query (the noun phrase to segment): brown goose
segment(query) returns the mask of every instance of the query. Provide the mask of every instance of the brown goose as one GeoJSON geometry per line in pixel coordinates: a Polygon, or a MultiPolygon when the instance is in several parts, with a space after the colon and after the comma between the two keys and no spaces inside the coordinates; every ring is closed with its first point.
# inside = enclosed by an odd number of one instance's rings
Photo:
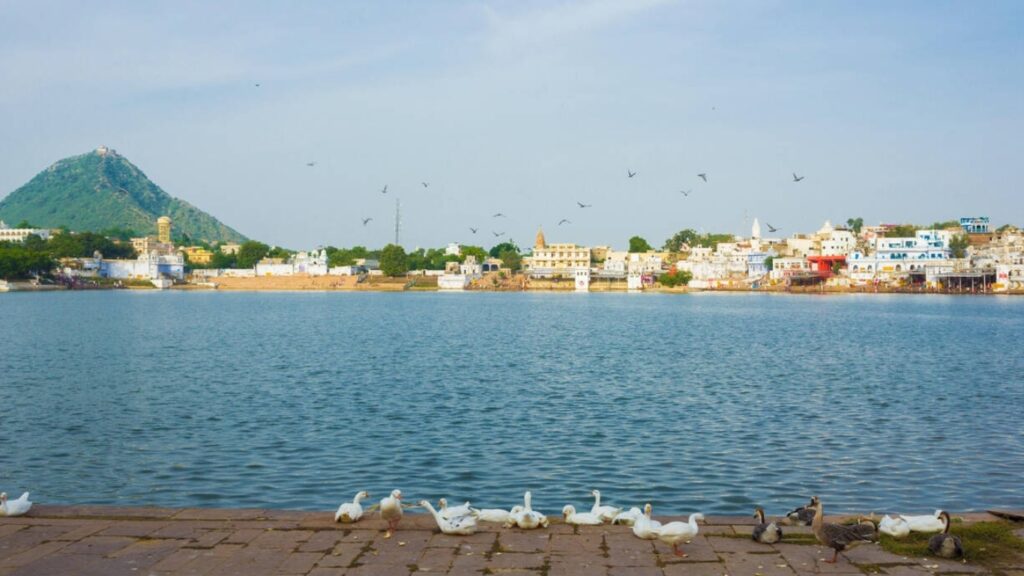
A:
{"type": "Polygon", "coordinates": [[[782,538],[783,534],[781,529],[776,522],[766,522],[763,508],[757,507],[755,511],[754,517],[758,519],[758,524],[753,528],[752,535],[753,540],[761,543],[770,544],[779,542],[782,538]]]}
{"type": "Polygon", "coordinates": [[[823,522],[823,507],[820,499],[812,498],[815,503],[814,507],[815,513],[812,523],[812,529],[817,539],[821,544],[834,550],[834,554],[832,560],[825,560],[829,563],[836,563],[838,556],[838,552],[851,548],[862,543],[874,541],[876,537],[873,523],[867,522],[851,526],[823,522]]]}
{"type": "Polygon", "coordinates": [[[804,506],[801,506],[787,513],[787,523],[791,525],[802,526],[807,526],[811,525],[815,513],[814,506],[816,497],[812,497],[809,504],[804,506]]]}
{"type": "Polygon", "coordinates": [[[963,555],[963,549],[961,539],[957,536],[949,534],[950,524],[950,517],[947,511],[942,511],[939,516],[943,518],[945,524],[944,531],[931,537],[928,546],[930,551],[937,556],[949,559],[961,558],[963,555]]]}

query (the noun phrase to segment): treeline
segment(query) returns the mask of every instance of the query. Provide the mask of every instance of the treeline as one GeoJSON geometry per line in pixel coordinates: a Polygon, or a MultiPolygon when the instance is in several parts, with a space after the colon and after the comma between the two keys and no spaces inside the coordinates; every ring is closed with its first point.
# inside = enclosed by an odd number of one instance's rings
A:
{"type": "Polygon", "coordinates": [[[29,235],[23,243],[0,242],[0,279],[21,279],[49,273],[56,267],[58,258],[88,258],[99,252],[106,258],[136,258],[136,253],[130,244],[116,242],[100,234],[91,232],[75,233],[65,232],[51,236],[47,241],[36,235],[29,235]]]}

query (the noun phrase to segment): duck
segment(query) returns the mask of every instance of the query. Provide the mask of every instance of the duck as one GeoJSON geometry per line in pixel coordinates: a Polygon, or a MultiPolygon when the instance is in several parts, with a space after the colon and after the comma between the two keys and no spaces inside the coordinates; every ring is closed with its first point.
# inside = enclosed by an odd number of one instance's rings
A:
{"type": "Polygon", "coordinates": [[[562,512],[565,523],[575,525],[601,525],[605,521],[597,514],[590,512],[578,513],[573,505],[569,504],[564,507],[562,512]]]}
{"type": "Polygon", "coordinates": [[[814,497],[812,497],[809,504],[804,506],[801,506],[787,513],[787,523],[791,525],[802,526],[810,526],[812,523],[814,515],[814,497]]]}
{"type": "Polygon", "coordinates": [[[24,515],[31,509],[32,503],[29,499],[29,492],[24,492],[17,500],[8,500],[8,496],[6,492],[0,493],[0,517],[6,516],[11,517],[24,515]]]}
{"type": "Polygon", "coordinates": [[[620,512],[612,519],[611,523],[619,525],[633,526],[636,520],[643,515],[643,511],[637,507],[633,507],[626,511],[620,512]]]}
{"type": "Polygon", "coordinates": [[[641,539],[654,540],[658,538],[658,531],[662,526],[660,522],[652,519],[652,504],[646,503],[643,512],[639,517],[635,519],[632,529],[634,535],[641,539]]]}
{"type": "Polygon", "coordinates": [[[911,530],[908,522],[903,518],[898,516],[894,518],[886,514],[879,523],[878,528],[881,533],[897,538],[902,538],[907,536],[911,530]]]}
{"type": "Polygon", "coordinates": [[[752,540],[766,544],[773,544],[778,542],[782,539],[783,533],[781,529],[776,522],[766,522],[764,510],[758,506],[755,510],[754,517],[758,519],[758,524],[753,528],[752,535],[752,540]]]}
{"type": "Polygon", "coordinates": [[[450,518],[446,518],[439,512],[426,500],[422,500],[418,504],[430,512],[442,533],[450,535],[470,535],[475,533],[477,525],[477,518],[470,514],[450,518]]]}
{"type": "Polygon", "coordinates": [[[595,502],[591,510],[591,513],[597,515],[604,521],[612,521],[622,510],[622,508],[610,506],[602,506],[600,502],[601,500],[601,492],[595,488],[590,494],[595,497],[595,502]]]}
{"type": "Polygon", "coordinates": [[[696,537],[699,531],[698,521],[704,520],[703,514],[699,513],[689,515],[688,522],[675,521],[662,525],[657,531],[657,537],[661,542],[671,545],[676,556],[685,557],[688,555],[678,548],[680,543],[691,540],[696,537]]]}
{"type": "Polygon", "coordinates": [[[906,521],[911,532],[915,532],[930,533],[943,531],[946,527],[943,521],[941,510],[936,510],[933,515],[919,515],[915,516],[899,515],[899,517],[906,521]]]}
{"type": "Polygon", "coordinates": [[[363,512],[363,508],[360,502],[364,499],[369,498],[369,493],[365,491],[360,491],[354,497],[352,502],[347,502],[340,505],[334,517],[334,522],[349,523],[354,523],[361,519],[363,512]]]}
{"type": "Polygon", "coordinates": [[[539,512],[532,509],[532,493],[528,490],[524,495],[524,505],[514,507],[510,512],[510,516],[509,521],[504,525],[507,527],[517,526],[522,529],[534,529],[540,527],[548,527],[549,521],[547,517],[539,512]]]}
{"type": "Polygon", "coordinates": [[[941,511],[940,513],[944,521],[944,527],[943,532],[932,536],[929,540],[928,547],[931,552],[937,556],[949,559],[954,559],[961,558],[964,553],[961,538],[949,533],[950,525],[950,517],[947,512],[941,511]]]}
{"type": "Polygon", "coordinates": [[[823,506],[819,498],[815,497],[811,500],[815,503],[815,513],[812,523],[812,528],[816,538],[822,545],[834,549],[834,554],[831,560],[826,560],[827,563],[836,564],[839,552],[866,542],[871,542],[875,540],[874,525],[859,524],[851,526],[823,522],[823,506]]]}
{"type": "Polygon", "coordinates": [[[448,507],[446,498],[441,498],[438,503],[439,513],[446,519],[450,519],[471,514],[470,502],[466,501],[463,505],[452,507],[448,507]]]}
{"type": "Polygon", "coordinates": [[[508,523],[514,510],[517,508],[522,509],[522,506],[517,505],[512,511],[501,509],[484,509],[470,508],[471,512],[479,521],[504,524],[508,523]]]}
{"type": "Polygon", "coordinates": [[[402,518],[403,514],[401,499],[402,499],[402,494],[400,490],[396,489],[391,492],[390,496],[381,499],[379,505],[379,510],[380,518],[386,521],[388,527],[384,538],[390,538],[393,534],[402,518]]]}

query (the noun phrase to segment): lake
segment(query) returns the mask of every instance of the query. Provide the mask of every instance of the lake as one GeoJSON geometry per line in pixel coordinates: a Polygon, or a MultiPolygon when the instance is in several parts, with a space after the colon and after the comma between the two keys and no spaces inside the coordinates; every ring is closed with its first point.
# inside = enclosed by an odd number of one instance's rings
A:
{"type": "Polygon", "coordinates": [[[818,493],[830,511],[922,512],[1024,506],[1019,478],[1024,477],[1024,298],[891,295],[804,296],[767,294],[630,295],[626,294],[103,292],[0,294],[0,489],[45,503],[331,509],[363,488],[378,498],[398,486],[410,501],[441,496],[485,506],[512,506],[531,488],[537,508],[556,516],[564,504],[587,505],[592,487],[615,505],[654,503],[656,513],[751,513],[755,504],[779,514],[818,493]]]}

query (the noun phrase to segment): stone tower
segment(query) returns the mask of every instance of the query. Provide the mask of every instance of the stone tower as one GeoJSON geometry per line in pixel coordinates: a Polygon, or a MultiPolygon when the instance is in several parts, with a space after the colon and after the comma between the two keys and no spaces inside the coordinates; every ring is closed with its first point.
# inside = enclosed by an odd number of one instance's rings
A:
{"type": "Polygon", "coordinates": [[[168,244],[172,243],[171,236],[172,220],[166,216],[162,216],[157,220],[158,236],[159,242],[168,244]]]}
{"type": "Polygon", "coordinates": [[[546,242],[545,237],[543,233],[542,228],[539,228],[536,236],[535,243],[535,249],[542,249],[546,248],[546,242]]]}

